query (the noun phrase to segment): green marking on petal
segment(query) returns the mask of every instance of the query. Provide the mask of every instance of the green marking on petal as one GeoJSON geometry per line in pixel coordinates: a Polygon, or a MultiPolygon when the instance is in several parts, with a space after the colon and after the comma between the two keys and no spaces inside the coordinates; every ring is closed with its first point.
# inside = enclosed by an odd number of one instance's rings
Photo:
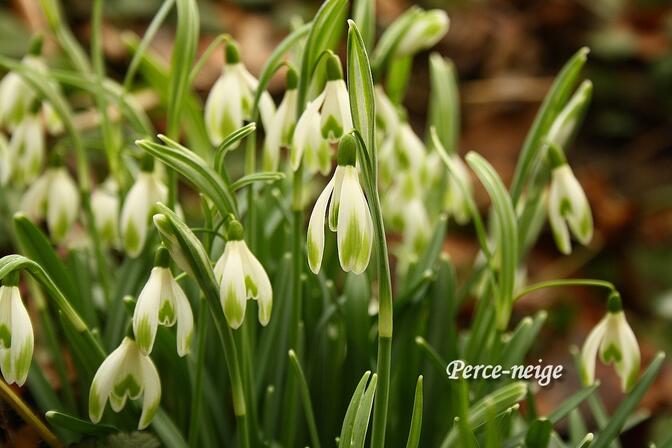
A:
{"type": "Polygon", "coordinates": [[[617,363],[622,360],[622,354],[619,348],[615,344],[611,344],[602,352],[601,356],[602,360],[605,364],[609,364],[613,362],[617,363]]]}
{"type": "Polygon", "coordinates": [[[56,224],[52,232],[53,234],[53,238],[58,241],[65,237],[67,233],[69,225],[69,221],[66,211],[62,210],[58,217],[56,224]]]}
{"type": "Polygon", "coordinates": [[[244,319],[245,309],[241,306],[236,294],[235,288],[231,286],[228,290],[225,296],[224,303],[224,313],[230,325],[234,328],[238,328],[244,319]]]}
{"type": "Polygon", "coordinates": [[[0,347],[4,348],[8,348],[11,347],[11,332],[7,326],[5,325],[0,325],[0,347]]]}
{"type": "Polygon", "coordinates": [[[220,126],[220,131],[223,138],[224,138],[233,132],[238,129],[238,124],[234,118],[226,110],[222,116],[222,120],[220,126]]]}
{"type": "Polygon", "coordinates": [[[245,278],[245,284],[248,297],[257,297],[258,291],[257,285],[254,282],[252,278],[248,275],[246,275],[245,278]]]}
{"type": "Polygon", "coordinates": [[[332,115],[330,115],[325,122],[321,129],[321,133],[323,138],[332,140],[340,138],[343,133],[343,128],[340,122],[332,115]]]}
{"type": "Polygon", "coordinates": [[[139,423],[138,429],[141,430],[146,428],[152,421],[155,414],[158,409],[161,400],[157,400],[149,406],[144,414],[144,417],[139,423]]]}
{"type": "Polygon", "coordinates": [[[568,197],[563,197],[565,198],[562,198],[559,205],[560,209],[560,215],[564,217],[568,216],[571,212],[572,208],[572,204],[568,197]]]}
{"type": "Polygon", "coordinates": [[[94,384],[91,388],[89,398],[89,414],[90,418],[96,422],[100,419],[103,411],[102,407],[101,398],[99,392],[94,384]]]}
{"type": "Polygon", "coordinates": [[[143,317],[140,321],[135,332],[136,343],[143,352],[148,352],[153,343],[153,339],[152,335],[151,328],[148,318],[143,317]]]}
{"type": "Polygon", "coordinates": [[[345,266],[342,266],[345,271],[350,271],[356,260],[362,243],[363,237],[358,221],[354,215],[352,215],[347,224],[345,231],[345,236],[341,249],[341,256],[345,266]]]}
{"type": "Polygon", "coordinates": [[[25,343],[21,349],[18,358],[14,361],[15,373],[15,378],[20,381],[26,376],[30,367],[32,359],[33,349],[33,345],[29,343],[25,343]]]}
{"type": "Polygon", "coordinates": [[[136,227],[134,222],[131,219],[128,223],[124,237],[124,246],[127,251],[131,253],[135,253],[139,252],[141,248],[140,245],[140,235],[138,230],[136,227]]]}
{"type": "Polygon", "coordinates": [[[129,374],[121,381],[114,384],[113,393],[119,397],[124,397],[125,394],[134,399],[140,395],[141,391],[141,387],[133,375],[129,374]]]}
{"type": "Polygon", "coordinates": [[[175,323],[175,311],[172,302],[169,300],[163,300],[159,312],[158,318],[160,323],[165,326],[169,326],[175,323]]]}
{"type": "Polygon", "coordinates": [[[314,270],[319,268],[321,261],[322,253],[321,249],[317,243],[310,237],[309,238],[307,244],[308,258],[310,267],[314,270]]]}

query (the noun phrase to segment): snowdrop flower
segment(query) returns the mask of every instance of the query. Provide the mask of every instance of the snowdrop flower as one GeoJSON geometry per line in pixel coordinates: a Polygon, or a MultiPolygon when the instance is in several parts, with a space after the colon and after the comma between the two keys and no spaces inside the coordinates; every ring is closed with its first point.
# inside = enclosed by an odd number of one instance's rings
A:
{"type": "Polygon", "coordinates": [[[158,371],[150,358],[142,354],[134,340],[126,336],[118,348],[113,351],[102,363],[94,376],[89,393],[89,416],[92,422],[97,423],[101,420],[108,398],[114,411],[119,412],[125,406],[127,399],[136,400],[142,395],[142,412],[138,426],[139,430],[145,429],[150,423],[160,404],[161,392],[161,385],[158,371]]]}
{"type": "Polygon", "coordinates": [[[381,130],[388,132],[396,132],[400,121],[398,112],[395,106],[385,92],[381,85],[376,85],[374,88],[376,111],[376,116],[377,122],[381,130]]]}
{"type": "Polygon", "coordinates": [[[451,170],[448,176],[448,187],[444,199],[444,204],[445,208],[454,218],[458,224],[463,225],[470,221],[470,215],[468,201],[472,193],[472,184],[468,169],[462,159],[456,153],[449,155],[451,170]]]}
{"type": "MultiPolygon", "coordinates": [[[[234,42],[227,42],[226,47],[226,61],[221,75],[214,85],[208,96],[205,106],[205,119],[206,129],[213,145],[219,145],[229,134],[243,126],[244,120],[249,120],[251,116],[254,97],[258,82],[242,63],[238,47],[234,42]]],[[[265,92],[261,95],[259,110],[264,127],[269,129],[275,110],[275,106],[269,92],[265,92]]]]}
{"type": "Polygon", "coordinates": [[[395,51],[395,57],[401,57],[411,55],[433,46],[447,33],[449,26],[449,19],[445,11],[437,9],[421,12],[401,39],[395,51]]]}
{"type": "Polygon", "coordinates": [[[220,284],[220,302],[229,325],[236,330],[244,321],[247,299],[257,300],[259,306],[258,317],[259,321],[263,326],[267,325],[271,317],[272,305],[272,287],[266,272],[261,264],[247,246],[243,238],[243,229],[239,221],[233,220],[229,223],[227,234],[228,238],[224,252],[217,262],[214,269],[215,276],[220,284]]]}
{"type": "Polygon", "coordinates": [[[290,145],[296,122],[298,92],[297,94],[298,76],[294,69],[290,68],[287,73],[287,88],[284,97],[272,119],[269,127],[267,130],[266,140],[264,148],[264,160],[263,162],[264,170],[271,171],[276,171],[278,167],[280,146],[287,147],[290,145]]]}
{"type": "Polygon", "coordinates": [[[330,230],[337,232],[337,238],[339,259],[342,269],[347,272],[351,271],[357,274],[364,272],[369,262],[373,238],[373,225],[367,202],[359,182],[356,164],[355,138],[347,134],[342,137],[338,151],[338,164],[333,177],[318,198],[312,212],[308,227],[307,243],[308,261],[311,269],[315,274],[319,272],[323,256],[324,246],[324,231],[325,217],[328,213],[328,222],[330,230]]]}
{"type": "Polygon", "coordinates": [[[21,122],[17,125],[12,134],[8,149],[8,157],[10,161],[11,172],[10,177],[12,181],[20,185],[24,185],[32,181],[40,172],[44,163],[45,149],[45,141],[44,132],[38,116],[34,114],[29,114],[24,117],[21,122]]]}
{"type": "Polygon", "coordinates": [[[142,354],[147,355],[152,351],[158,325],[170,327],[177,323],[177,354],[182,357],[189,353],[194,326],[191,306],[184,292],[173,276],[169,266],[170,262],[168,249],[164,246],[160,246],[156,253],[155,266],[152,270],[149,277],[138,298],[133,317],[133,330],[138,348],[142,354]]]}
{"type": "Polygon", "coordinates": [[[585,245],[590,242],[593,232],[593,221],[590,207],[584,191],[567,163],[556,165],[552,172],[552,178],[548,198],[548,214],[550,223],[558,249],[565,254],[571,253],[570,231],[581,244],[585,245]]]}
{"type": "Polygon", "coordinates": [[[55,156],[52,166],[47,169],[44,174],[33,183],[23,196],[21,202],[21,209],[31,220],[38,221],[46,218],[47,224],[51,238],[56,242],[60,242],[66,237],[79,213],[80,205],[80,197],[77,185],[67,170],[62,164],[59,156],[55,156]]]}
{"type": "Polygon", "coordinates": [[[327,60],[327,82],[323,92],[314,100],[308,103],[296,126],[291,150],[290,159],[292,169],[296,171],[303,159],[309,171],[314,172],[319,171],[323,174],[327,174],[331,168],[331,152],[330,143],[336,143],[341,136],[351,131],[353,127],[348,94],[342,71],[340,60],[336,55],[330,54],[327,60]]]}
{"type": "Polygon", "coordinates": [[[595,360],[598,354],[603,364],[613,364],[616,372],[620,378],[623,391],[629,391],[638,376],[640,365],[640,353],[637,340],[624,315],[619,294],[615,292],[609,297],[607,314],[593,329],[586,340],[580,354],[582,381],[588,385],[594,383],[595,371],[595,360]]]}
{"type": "MultiPolygon", "coordinates": [[[[18,73],[10,72],[0,81],[0,124],[4,125],[12,129],[22,122],[26,114],[30,113],[34,103],[36,96],[33,90],[23,79],[18,73]]],[[[46,71],[46,67],[40,57],[34,54],[28,54],[22,59],[21,63],[41,71],[46,71]]]]}
{"type": "Polygon", "coordinates": [[[111,178],[95,189],[91,196],[91,206],[94,217],[97,230],[100,237],[103,242],[111,246],[116,246],[119,240],[119,215],[120,201],[118,195],[118,188],[115,181],[111,178]]]}
{"type": "Polygon", "coordinates": [[[408,122],[404,122],[399,126],[394,142],[394,152],[397,164],[399,168],[406,169],[418,170],[421,166],[425,159],[426,153],[426,149],[424,144],[413,130],[408,122]]]}
{"type": "MultiPolygon", "coordinates": [[[[47,130],[51,135],[55,135],[60,133],[64,131],[64,126],[62,121],[60,117],[56,112],[51,104],[46,101],[42,103],[42,115],[47,130]]],[[[60,86],[54,82],[53,88],[60,92],[60,86]]]]}
{"type": "Polygon", "coordinates": [[[165,201],[167,194],[166,187],[158,181],[153,172],[153,159],[147,155],[143,160],[143,166],[134,184],[129,191],[123,204],[120,220],[122,243],[129,256],[137,257],[145,245],[152,208],[156,203],[165,201]]]}
{"type": "Polygon", "coordinates": [[[18,286],[19,278],[18,273],[10,273],[3,280],[3,284],[0,288],[0,368],[5,381],[9,384],[15,383],[19,386],[23,385],[26,380],[31,363],[34,345],[34,338],[32,325],[26,308],[21,298],[18,286]]]}

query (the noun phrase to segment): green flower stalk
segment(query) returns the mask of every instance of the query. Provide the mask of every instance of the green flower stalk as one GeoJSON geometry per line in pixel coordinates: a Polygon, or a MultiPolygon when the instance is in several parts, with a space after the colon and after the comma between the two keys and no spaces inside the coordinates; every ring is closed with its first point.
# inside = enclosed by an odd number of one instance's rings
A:
{"type": "Polygon", "coordinates": [[[16,383],[19,387],[25,383],[32,360],[34,341],[33,329],[28,312],[22,300],[18,285],[19,279],[19,273],[14,273],[7,276],[0,287],[0,369],[5,380],[9,384],[16,383]]]}
{"type": "Polygon", "coordinates": [[[89,395],[89,416],[92,422],[97,423],[101,420],[108,400],[114,412],[120,412],[125,406],[127,399],[136,400],[142,396],[142,413],[138,425],[139,430],[145,429],[151,422],[159,406],[161,398],[161,384],[158,372],[152,360],[147,356],[143,355],[135,341],[127,336],[119,346],[105,359],[96,372],[91,385],[89,395]]]}
{"type": "Polygon", "coordinates": [[[273,292],[271,284],[265,269],[249,249],[243,238],[243,227],[238,221],[234,220],[228,224],[228,240],[225,246],[224,252],[217,262],[214,269],[215,276],[220,285],[220,297],[221,305],[228,323],[234,329],[239,328],[244,321],[247,299],[252,299],[257,301],[259,305],[258,319],[262,326],[267,325],[271,317],[273,292]]]}
{"type": "Polygon", "coordinates": [[[21,202],[21,209],[31,220],[38,221],[46,218],[49,231],[52,238],[55,242],[61,242],[68,234],[80,211],[80,197],[78,187],[58,156],[52,166],[46,170],[44,174],[34,182],[24,195],[21,202]]]}
{"type": "Polygon", "coordinates": [[[593,384],[595,380],[595,361],[598,354],[602,362],[606,364],[613,364],[615,370],[621,380],[621,386],[624,392],[629,391],[636,381],[640,367],[640,353],[637,340],[626,319],[622,306],[620,295],[614,291],[609,297],[607,306],[608,310],[606,315],[593,329],[586,340],[580,354],[581,377],[584,384],[589,385],[593,384]]]}
{"type": "MultiPolygon", "coordinates": [[[[216,82],[209,94],[206,102],[204,119],[207,132],[212,144],[217,146],[230,134],[241,127],[245,121],[251,118],[253,99],[259,82],[247,69],[241,61],[240,53],[236,43],[228,41],[225,48],[226,62],[222,70],[222,74],[216,82]]],[[[259,104],[259,111],[265,128],[269,129],[273,117],[275,113],[275,106],[269,92],[263,92],[259,104]]]]}
{"type": "Polygon", "coordinates": [[[123,204],[120,221],[120,231],[124,248],[130,257],[137,257],[144,247],[154,204],[165,201],[167,196],[167,188],[158,180],[153,172],[154,164],[152,157],[147,155],[143,160],[141,170],[134,184],[128,192],[123,204]]]}
{"type": "Polygon", "coordinates": [[[160,246],[156,253],[155,264],[145,285],[139,295],[132,319],[135,338],[139,350],[145,355],[151,353],[159,324],[170,328],[177,323],[177,352],[180,357],[187,355],[190,351],[194,325],[193,315],[188,298],[173,276],[169,266],[170,259],[168,249],[164,246],[160,246]]]}
{"type": "Polygon", "coordinates": [[[373,224],[368,205],[359,181],[356,165],[356,143],[352,135],[344,135],[341,140],[338,150],[338,164],[333,177],[318,198],[311,214],[308,228],[307,243],[308,260],[311,270],[316,274],[320,271],[324,248],[324,232],[325,216],[328,215],[328,223],[330,230],[337,233],[339,260],[343,271],[361,274],[366,269],[369,263],[373,241],[373,224]]]}

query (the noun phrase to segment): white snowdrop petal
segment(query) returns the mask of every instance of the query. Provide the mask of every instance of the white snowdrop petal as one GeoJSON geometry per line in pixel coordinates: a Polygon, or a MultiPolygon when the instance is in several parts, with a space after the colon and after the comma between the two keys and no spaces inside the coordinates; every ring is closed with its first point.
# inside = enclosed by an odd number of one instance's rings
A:
{"type": "Polygon", "coordinates": [[[580,354],[580,373],[582,381],[586,385],[590,385],[594,383],[595,373],[595,366],[597,355],[604,337],[607,327],[607,317],[605,317],[595,326],[585,341],[580,354]]]}
{"type": "Polygon", "coordinates": [[[247,299],[244,274],[240,252],[240,241],[230,241],[226,244],[224,256],[226,263],[222,265],[221,271],[220,294],[221,305],[228,323],[234,329],[239,328],[244,319],[247,299]]]}
{"type": "Polygon", "coordinates": [[[358,175],[355,166],[346,166],[342,184],[341,201],[338,213],[338,221],[337,236],[339,259],[343,270],[347,272],[351,271],[357,274],[362,273],[368,265],[372,246],[372,223],[366,200],[358,180],[358,175]]]}
{"type": "Polygon", "coordinates": [[[108,355],[99,367],[94,377],[90,388],[89,397],[89,417],[93,423],[98,423],[102,417],[106,404],[114,386],[114,379],[121,365],[124,361],[127,351],[126,343],[127,337],[118,348],[108,355]]]}
{"type": "Polygon", "coordinates": [[[160,404],[161,396],[161,386],[159,374],[152,360],[148,357],[140,355],[138,362],[144,391],[143,398],[142,412],[138,426],[139,431],[145,429],[151,422],[160,404]]]}
{"type": "Polygon", "coordinates": [[[31,185],[24,194],[21,200],[20,208],[30,220],[37,221],[43,219],[46,211],[47,197],[48,195],[50,171],[46,171],[44,175],[40,177],[34,182],[31,185]]]}
{"type": "Polygon", "coordinates": [[[79,214],[80,198],[78,189],[74,181],[65,168],[59,168],[54,171],[50,184],[47,201],[47,224],[53,240],[57,242],[61,241],[67,234],[79,214]]]}
{"type": "Polygon", "coordinates": [[[12,287],[11,304],[11,317],[12,321],[11,340],[11,362],[14,380],[18,386],[22,386],[26,380],[32,359],[34,344],[34,340],[33,329],[28,312],[22,301],[18,287],[12,287]]]}
{"type": "Polygon", "coordinates": [[[327,211],[327,206],[333,191],[335,181],[333,178],[326,186],[318,198],[315,204],[309,220],[306,245],[307,245],[307,250],[309,266],[312,272],[317,274],[320,270],[324,249],[324,235],[325,219],[327,211]]]}
{"type": "Polygon", "coordinates": [[[171,277],[174,301],[176,309],[177,325],[177,352],[180,357],[187,355],[190,351],[194,325],[194,319],[190,303],[185,293],[176,280],[171,277]]]}
{"type": "Polygon", "coordinates": [[[161,300],[162,284],[162,270],[167,268],[154,267],[151,272],[149,278],[145,284],[138,297],[134,312],[132,321],[135,338],[138,348],[143,354],[148,355],[152,350],[158,325],[158,317],[161,300]]]}
{"type": "Polygon", "coordinates": [[[242,241],[241,250],[241,256],[248,293],[248,297],[257,300],[259,308],[258,315],[258,319],[262,326],[266,326],[270,320],[272,309],[272,288],[270,280],[263,266],[249,249],[246,244],[242,241]]]}

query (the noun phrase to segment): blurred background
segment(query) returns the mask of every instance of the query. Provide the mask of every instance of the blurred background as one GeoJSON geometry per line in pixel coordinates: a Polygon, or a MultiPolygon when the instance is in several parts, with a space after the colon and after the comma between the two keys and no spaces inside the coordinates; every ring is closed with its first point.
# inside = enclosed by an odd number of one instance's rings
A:
{"type": "MultiPolygon", "coordinates": [[[[510,179],[521,144],[539,106],[560,66],[581,46],[592,48],[585,76],[594,82],[594,97],[585,122],[574,145],[568,151],[568,158],[589,197],[596,223],[596,235],[590,247],[576,249],[570,257],[560,257],[548,232],[544,235],[529,259],[528,281],[567,277],[595,277],[612,281],[622,293],[629,319],[640,341],[645,366],[658,349],[672,353],[672,3],[668,0],[481,0],[433,1],[377,0],[378,32],[414,3],[427,8],[445,8],[451,19],[451,29],[435,50],[453,60],[459,73],[462,117],[460,151],[477,150],[494,165],[506,181],[510,179]]],[[[218,33],[229,32],[240,42],[243,59],[253,74],[257,75],[272,50],[298,18],[312,16],[319,1],[263,0],[216,1],[201,0],[201,52],[218,33]]],[[[602,294],[591,289],[567,289],[535,294],[521,301],[514,314],[527,315],[540,308],[549,309],[549,319],[533,353],[545,362],[565,365],[567,372],[563,380],[541,393],[540,408],[550,408],[579,386],[567,347],[580,344],[604,312],[602,294]]],[[[121,79],[130,59],[120,35],[127,29],[141,35],[161,4],[160,0],[116,0],[106,2],[104,43],[109,73],[121,79]]],[[[0,0],[0,54],[20,58],[26,50],[30,34],[46,29],[38,0],[0,0]]],[[[658,439],[669,432],[672,416],[672,370],[668,365],[643,403],[653,415],[628,433],[627,446],[644,446],[643,440],[658,439]]],[[[424,133],[429,84],[427,54],[417,57],[405,103],[417,133],[424,133]]],[[[468,228],[449,233],[445,248],[459,265],[469,268],[478,246],[468,228]]],[[[62,0],[64,11],[78,39],[88,46],[91,1],[85,0],[62,0]]],[[[598,366],[602,395],[609,408],[621,399],[617,378],[611,369],[598,366]]],[[[222,54],[214,54],[196,81],[196,90],[205,95],[221,70],[222,54]]],[[[160,31],[151,50],[167,59],[173,43],[172,18],[160,31]]],[[[0,428],[21,428],[21,422],[0,404],[0,428]]],[[[53,43],[47,42],[46,51],[52,65],[62,63],[53,43]]],[[[280,78],[271,83],[271,92],[278,99],[284,82],[280,78]]],[[[486,207],[488,197],[480,191],[479,202],[486,207]]],[[[11,250],[3,243],[2,254],[11,250]]]]}

